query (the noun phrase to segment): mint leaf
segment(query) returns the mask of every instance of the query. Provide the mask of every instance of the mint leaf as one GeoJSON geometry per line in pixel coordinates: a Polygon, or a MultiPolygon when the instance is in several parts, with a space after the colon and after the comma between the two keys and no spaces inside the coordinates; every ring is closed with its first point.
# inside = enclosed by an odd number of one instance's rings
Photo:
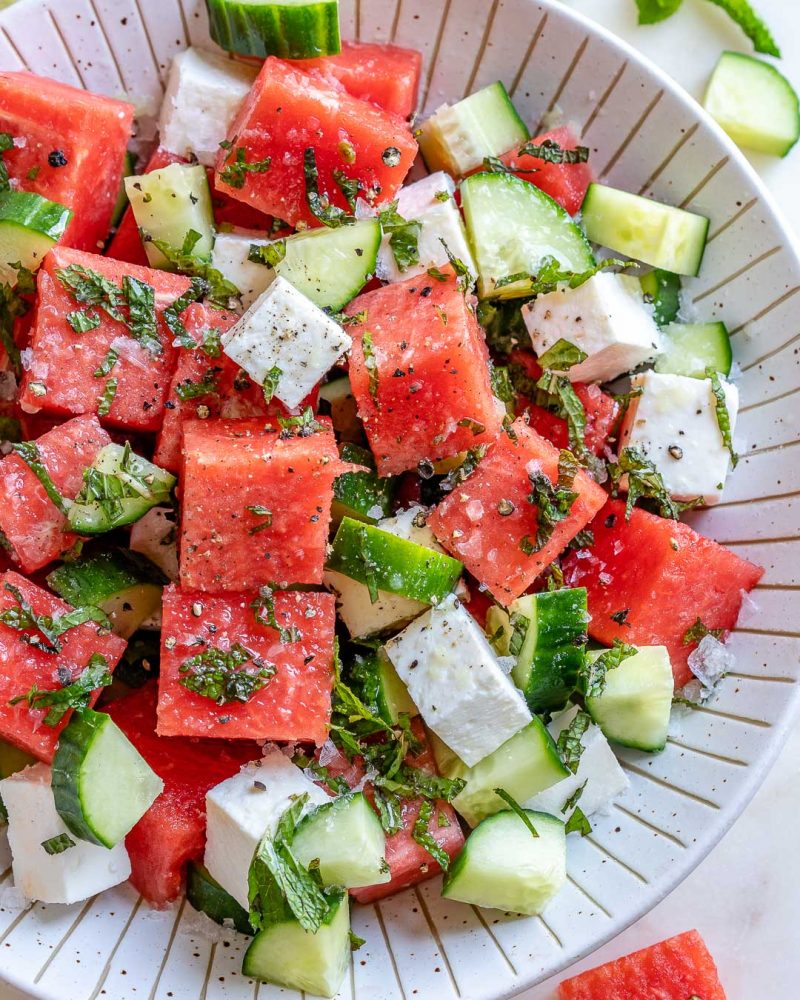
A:
{"type": "Polygon", "coordinates": [[[87,707],[92,693],[99,688],[109,686],[112,680],[106,659],[101,654],[93,654],[84,670],[74,681],[60,688],[49,690],[41,690],[34,684],[28,692],[10,699],[9,706],[23,701],[27,701],[29,709],[38,710],[50,708],[43,721],[45,725],[53,727],[59,724],[69,709],[79,710],[87,707]]]}
{"type": "Polygon", "coordinates": [[[425,798],[420,807],[419,813],[412,830],[412,838],[429,853],[444,871],[448,871],[450,864],[450,858],[448,854],[429,831],[429,824],[433,817],[435,806],[434,802],[425,798]]]}
{"type": "Polygon", "coordinates": [[[735,23],[740,26],[744,33],[753,43],[755,51],[781,59],[781,52],[768,27],[756,12],[748,0],[708,0],[728,14],[735,23]]]}
{"type": "Polygon", "coordinates": [[[316,160],[316,154],[313,147],[307,147],[304,152],[304,174],[306,194],[306,201],[310,211],[323,225],[333,228],[354,224],[356,220],[354,216],[349,214],[342,209],[330,203],[329,197],[319,194],[319,175],[316,160]]]}
{"type": "Polygon", "coordinates": [[[48,497],[62,514],[66,514],[68,502],[59,492],[42,460],[36,443],[32,441],[14,443],[12,449],[29,468],[39,480],[48,497]]]}
{"type": "Polygon", "coordinates": [[[247,151],[243,146],[229,151],[220,174],[220,178],[223,182],[236,189],[244,188],[246,178],[248,174],[259,174],[268,171],[271,165],[271,157],[266,157],[259,161],[247,161],[247,151]]]}
{"type": "MultiPolygon", "coordinates": [[[[544,139],[541,143],[527,142],[518,150],[518,155],[528,155],[553,164],[574,164],[587,162],[590,154],[589,147],[577,145],[574,149],[564,149],[554,139],[544,139]]],[[[679,4],[681,0],[676,0],[679,4]]]]}
{"type": "Polygon", "coordinates": [[[592,827],[587,817],[579,807],[576,806],[565,825],[565,834],[569,834],[573,832],[578,832],[582,838],[592,832],[592,827]]]}
{"type": "Polygon", "coordinates": [[[725,630],[720,628],[709,628],[705,624],[698,616],[693,624],[684,634],[682,638],[683,644],[687,645],[701,640],[705,637],[709,635],[718,640],[720,640],[725,630]]]}
{"type": "Polygon", "coordinates": [[[635,0],[639,13],[638,23],[641,25],[655,24],[668,18],[674,14],[681,6],[682,0],[635,0]]]}
{"type": "Polygon", "coordinates": [[[571,367],[584,361],[588,356],[585,352],[575,345],[562,338],[557,341],[537,359],[543,370],[566,371],[571,367]]]}
{"type": "Polygon", "coordinates": [[[17,587],[9,583],[5,583],[4,587],[12,596],[18,606],[0,611],[0,622],[13,629],[26,634],[20,636],[22,641],[44,652],[55,654],[61,652],[62,648],[59,637],[74,627],[90,622],[94,622],[110,631],[111,623],[105,612],[94,606],[82,606],[58,616],[40,615],[35,612],[17,587]]]}
{"type": "Polygon", "coordinates": [[[532,552],[540,551],[550,539],[557,524],[566,518],[579,495],[572,487],[579,468],[578,463],[573,454],[566,449],[562,449],[559,456],[558,479],[555,485],[543,471],[529,473],[531,490],[526,499],[537,508],[537,521],[536,542],[532,552]]]}
{"type": "Polygon", "coordinates": [[[615,638],[612,647],[603,651],[597,658],[591,658],[587,656],[582,673],[579,679],[579,688],[584,697],[599,697],[605,689],[607,672],[618,667],[625,659],[636,654],[638,650],[635,646],[623,642],[615,638]]]}
{"type": "Polygon", "coordinates": [[[265,265],[269,267],[273,267],[285,258],[286,250],[286,239],[284,238],[265,245],[250,244],[248,254],[248,261],[265,265]]]}
{"type": "Polygon", "coordinates": [[[41,843],[41,846],[48,855],[57,855],[72,847],[76,846],[75,843],[67,833],[62,833],[41,843]]]}
{"type": "Polygon", "coordinates": [[[711,382],[712,391],[715,401],[715,413],[722,440],[730,455],[732,467],[735,468],[739,459],[733,447],[731,418],[727,406],[726,395],[719,376],[718,372],[711,368],[706,368],[706,375],[711,382]]]}
{"type": "Polygon", "coordinates": [[[179,668],[179,683],[188,690],[213,701],[220,706],[236,702],[246,703],[269,682],[276,672],[276,665],[263,660],[239,643],[235,643],[228,651],[212,647],[206,648],[203,652],[185,660],[179,668]]]}
{"type": "Polygon", "coordinates": [[[525,809],[503,788],[495,788],[493,792],[506,802],[512,811],[516,813],[526,826],[533,837],[538,838],[539,835],[525,809]]]}
{"type": "Polygon", "coordinates": [[[616,497],[621,479],[627,475],[626,520],[630,520],[634,507],[639,499],[644,498],[653,501],[661,517],[677,520],[682,512],[695,507],[702,503],[702,497],[688,502],[676,501],[671,497],[656,466],[637,447],[625,447],[620,454],[617,462],[608,464],[608,472],[613,488],[612,492],[616,497]]]}
{"type": "Polygon", "coordinates": [[[397,211],[398,201],[394,200],[385,210],[381,211],[378,217],[382,232],[389,235],[389,244],[399,271],[404,272],[410,267],[419,263],[418,239],[422,228],[421,223],[413,220],[409,221],[400,216],[397,211]]]}
{"type": "Polygon", "coordinates": [[[577,773],[583,750],[582,738],[591,724],[591,718],[585,711],[578,711],[567,727],[561,731],[557,739],[556,744],[559,753],[564,764],[573,774],[577,773]]]}

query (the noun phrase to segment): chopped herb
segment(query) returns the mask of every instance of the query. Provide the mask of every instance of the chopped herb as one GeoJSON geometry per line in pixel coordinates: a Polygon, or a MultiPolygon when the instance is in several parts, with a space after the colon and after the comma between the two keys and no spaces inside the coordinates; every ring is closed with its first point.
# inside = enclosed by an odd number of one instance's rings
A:
{"type": "Polygon", "coordinates": [[[279,366],[274,366],[267,371],[262,388],[265,401],[268,405],[272,400],[282,377],[283,377],[283,371],[279,366]]]}
{"type": "Polygon", "coordinates": [[[427,275],[440,282],[445,282],[448,280],[448,276],[437,267],[434,266],[426,270],[427,275]]]}
{"type": "Polygon", "coordinates": [[[379,383],[378,369],[377,360],[375,356],[372,333],[365,329],[362,338],[362,350],[364,357],[364,362],[368,372],[369,380],[369,393],[374,402],[377,403],[377,399],[379,383]]]}
{"type": "Polygon", "coordinates": [[[317,421],[310,406],[304,409],[300,415],[287,417],[278,417],[278,423],[282,429],[280,437],[286,439],[293,436],[307,437],[324,429],[324,425],[317,421]]]}
{"type": "Polygon", "coordinates": [[[351,951],[357,951],[366,943],[366,939],[359,936],[350,929],[348,932],[351,951]]]}
{"type": "Polygon", "coordinates": [[[556,371],[566,371],[571,367],[584,361],[588,356],[585,352],[575,345],[562,338],[555,342],[552,347],[539,356],[538,361],[542,369],[556,371]]]}
{"type": "Polygon", "coordinates": [[[14,148],[14,138],[9,132],[0,132],[0,191],[6,191],[10,189],[8,168],[5,162],[2,154],[14,148]]]}
{"type": "Polygon", "coordinates": [[[379,220],[383,234],[389,234],[389,244],[398,268],[402,273],[410,267],[419,263],[418,239],[421,231],[421,223],[417,221],[408,221],[398,214],[397,210],[398,202],[395,200],[379,214],[379,220]]]}
{"type": "MultiPolygon", "coordinates": [[[[708,0],[722,9],[743,31],[753,44],[755,51],[781,58],[781,53],[768,27],[747,0],[708,0]]],[[[680,8],[682,0],[635,0],[639,13],[639,24],[653,24],[669,18],[680,8]]]]}
{"type": "Polygon", "coordinates": [[[98,404],[97,415],[101,417],[108,415],[116,395],[118,384],[118,380],[112,377],[107,379],[105,385],[104,389],[98,404]]]}
{"type": "MultiPolygon", "coordinates": [[[[148,502],[152,506],[169,501],[169,495],[176,478],[132,452],[130,443],[126,442],[120,452],[118,445],[109,445],[105,447],[118,453],[119,459],[117,467],[112,471],[104,472],[93,465],[84,470],[82,488],[70,506],[69,514],[80,513],[80,508],[87,506],[97,508],[96,512],[108,526],[104,531],[117,526],[117,519],[126,514],[123,501],[132,499],[148,502]]],[[[108,452],[104,448],[95,461],[108,452]]]]}
{"type": "Polygon", "coordinates": [[[37,710],[49,709],[43,720],[44,724],[50,727],[58,725],[68,710],[86,708],[94,691],[111,684],[112,678],[105,657],[99,654],[92,654],[86,667],[74,681],[60,688],[52,690],[41,690],[35,685],[25,694],[14,697],[9,702],[10,706],[25,701],[30,709],[37,710]]]}
{"type": "Polygon", "coordinates": [[[493,156],[488,156],[483,158],[483,165],[486,170],[494,173],[519,174],[532,174],[540,172],[540,168],[521,168],[517,166],[511,167],[504,163],[500,158],[493,156]]]}
{"type": "Polygon", "coordinates": [[[450,864],[450,858],[448,854],[429,831],[429,824],[434,814],[435,804],[431,799],[424,799],[421,805],[418,816],[412,830],[412,838],[429,853],[444,871],[448,871],[450,864]]]}
{"type": "Polygon", "coordinates": [[[265,519],[262,522],[249,529],[248,534],[253,535],[258,533],[272,526],[272,512],[267,508],[261,505],[248,505],[245,509],[250,513],[257,517],[265,519]]]}
{"type": "Polygon", "coordinates": [[[355,212],[356,201],[360,185],[358,180],[349,178],[343,170],[335,169],[332,172],[333,179],[347,202],[351,212],[355,212]]]}
{"type": "Polygon", "coordinates": [[[129,313],[128,326],[132,337],[152,355],[163,354],[163,347],[158,332],[155,304],[155,290],[152,286],[129,275],[125,275],[122,284],[123,293],[128,303],[129,313]]]}
{"type": "MultiPolygon", "coordinates": [[[[589,457],[585,442],[585,436],[587,421],[585,409],[572,384],[568,377],[546,370],[534,384],[535,390],[532,396],[534,403],[555,413],[566,421],[570,446],[576,455],[585,460],[589,457]]],[[[516,365],[511,365],[512,379],[517,380],[516,365]]]]}
{"type": "Polygon", "coordinates": [[[444,308],[440,305],[434,303],[434,308],[440,321],[445,328],[448,324],[448,317],[447,313],[444,308]]]}
{"type": "Polygon", "coordinates": [[[175,393],[180,400],[186,401],[216,393],[218,392],[217,371],[213,368],[208,368],[201,379],[197,381],[186,379],[179,383],[175,388],[175,393]]]}
{"type": "Polygon", "coordinates": [[[457,423],[458,426],[470,429],[475,436],[485,433],[485,425],[471,418],[462,418],[457,423]]]}
{"type": "Polygon", "coordinates": [[[528,155],[555,164],[574,164],[587,162],[589,158],[589,148],[585,146],[578,146],[574,149],[564,149],[553,139],[544,139],[541,143],[527,142],[518,151],[519,156],[528,155]]]}
{"type": "Polygon", "coordinates": [[[400,797],[377,787],[374,791],[375,802],[378,808],[381,825],[385,834],[390,836],[401,831],[404,827],[402,815],[402,805],[400,797]]]}
{"type": "Polygon", "coordinates": [[[719,376],[718,372],[711,368],[706,368],[706,376],[711,382],[711,387],[715,402],[715,410],[717,422],[724,447],[728,449],[731,459],[731,464],[734,469],[738,463],[739,458],[734,449],[732,437],[732,430],[730,414],[727,407],[726,395],[719,376]]]}
{"type": "Polygon", "coordinates": [[[467,451],[464,459],[461,464],[448,472],[444,478],[440,483],[440,489],[444,492],[450,492],[463,482],[474,472],[478,465],[485,455],[487,450],[487,445],[479,445],[478,447],[467,451]]]}
{"type": "Polygon", "coordinates": [[[518,612],[513,612],[510,617],[509,622],[511,633],[509,640],[509,654],[513,656],[519,656],[531,623],[528,617],[518,612]]]}
{"type": "Polygon", "coordinates": [[[669,495],[662,478],[656,467],[639,448],[626,447],[622,451],[616,463],[609,463],[608,470],[615,496],[618,492],[620,480],[627,474],[626,520],[630,520],[634,506],[641,497],[653,501],[661,517],[676,520],[684,510],[691,509],[703,502],[701,498],[687,502],[676,501],[669,495]]]}
{"type": "Polygon", "coordinates": [[[527,294],[540,295],[555,291],[561,284],[573,289],[578,287],[603,270],[610,267],[630,268],[639,266],[634,262],[612,258],[606,259],[581,272],[577,272],[563,269],[557,258],[547,254],[539,263],[536,275],[524,272],[518,272],[499,279],[495,283],[496,288],[524,281],[529,283],[529,287],[525,290],[527,294]]]}
{"type": "Polygon", "coordinates": [[[14,443],[13,450],[31,470],[38,479],[51,501],[63,515],[67,513],[67,502],[58,490],[41,458],[39,450],[34,441],[14,443]]]}
{"type": "Polygon", "coordinates": [[[223,182],[236,189],[243,189],[248,174],[261,174],[269,170],[271,165],[271,157],[266,157],[261,160],[248,162],[246,149],[240,146],[234,150],[229,150],[225,163],[219,175],[223,182]]]}
{"type": "Polygon", "coordinates": [[[355,531],[357,542],[357,555],[364,569],[365,579],[371,603],[377,603],[379,596],[379,590],[377,584],[377,574],[380,567],[373,559],[369,547],[369,536],[365,526],[359,526],[355,531]]]}
{"type": "Polygon", "coordinates": [[[638,652],[637,648],[616,638],[611,646],[594,659],[587,656],[579,681],[579,687],[585,697],[598,697],[603,694],[606,684],[606,676],[609,671],[617,668],[626,659],[634,655],[638,652]]]}
{"type": "Polygon", "coordinates": [[[319,191],[319,175],[317,167],[315,150],[311,146],[304,150],[304,172],[306,195],[306,201],[310,211],[323,225],[333,228],[354,224],[356,220],[353,215],[349,215],[342,209],[332,204],[326,196],[322,196],[319,191]]]}
{"type": "Polygon", "coordinates": [[[35,181],[40,173],[41,169],[40,165],[35,165],[28,170],[26,176],[27,180],[35,181]]]}
{"type": "Polygon", "coordinates": [[[580,760],[584,749],[582,738],[591,724],[591,718],[586,712],[579,710],[566,728],[561,731],[556,742],[557,749],[565,766],[575,775],[578,771],[580,760]]]}
{"type": "Polygon", "coordinates": [[[443,810],[439,810],[437,817],[437,826],[441,829],[448,828],[452,825],[446,814],[443,810]]]}
{"type": "Polygon", "coordinates": [[[434,196],[437,201],[445,203],[449,201],[452,197],[449,191],[445,190],[441,190],[436,192],[434,196]]]}
{"type": "Polygon", "coordinates": [[[123,292],[119,286],[102,275],[78,264],[73,264],[56,270],[55,275],[64,288],[68,290],[76,301],[83,305],[98,307],[104,311],[110,318],[127,326],[127,319],[124,312],[125,300],[123,292]]]}
{"type": "Polygon", "coordinates": [[[504,403],[509,407],[513,406],[515,395],[508,368],[504,366],[496,366],[490,363],[490,379],[493,395],[504,403]]]}
{"type": "Polygon", "coordinates": [[[180,316],[189,305],[203,298],[208,290],[208,284],[202,279],[194,277],[188,290],[163,311],[162,317],[166,325],[176,338],[178,345],[193,351],[197,346],[196,340],[189,336],[180,316]]]}
{"type": "Polygon", "coordinates": [[[181,665],[179,683],[188,690],[213,701],[220,706],[235,702],[246,703],[275,675],[277,666],[261,659],[238,642],[227,651],[212,647],[207,648],[201,653],[187,659],[181,665]]]}
{"type": "Polygon", "coordinates": [[[574,481],[579,465],[573,454],[566,449],[562,449],[559,456],[558,479],[554,485],[547,475],[540,471],[529,473],[531,492],[526,499],[537,508],[537,527],[536,542],[533,552],[540,551],[549,540],[557,524],[566,518],[579,495],[573,488],[574,481]]]}
{"type": "Polygon", "coordinates": [[[302,637],[298,629],[294,625],[287,629],[278,623],[276,616],[273,589],[265,586],[260,588],[258,596],[252,601],[250,607],[254,610],[256,622],[277,631],[279,635],[279,641],[283,644],[299,641],[302,637]]]}
{"type": "Polygon", "coordinates": [[[448,258],[448,260],[456,275],[458,280],[458,287],[465,295],[474,284],[476,279],[467,266],[463,261],[452,253],[444,239],[440,238],[440,241],[448,258]]]}
{"type": "Polygon", "coordinates": [[[269,267],[273,267],[285,258],[286,250],[286,238],[263,245],[255,244],[250,244],[248,254],[248,261],[261,264],[269,267]]]}
{"type": "Polygon", "coordinates": [[[718,640],[720,640],[725,630],[721,628],[708,628],[698,616],[694,623],[683,635],[682,642],[687,645],[701,640],[705,637],[709,635],[718,640]]]}
{"type": "Polygon", "coordinates": [[[493,352],[500,355],[507,355],[522,344],[531,344],[522,315],[520,300],[485,300],[480,301],[477,308],[477,317],[485,332],[487,343],[493,352]]]}
{"type": "Polygon", "coordinates": [[[587,778],[580,787],[579,785],[575,790],[568,798],[560,811],[564,815],[576,806],[579,800],[580,800],[588,782],[587,778]]]}
{"type": "Polygon", "coordinates": [[[23,633],[19,638],[28,644],[45,652],[53,654],[60,653],[62,649],[59,637],[74,627],[91,622],[110,630],[111,623],[106,614],[99,608],[88,605],[75,608],[61,615],[52,616],[35,613],[18,588],[10,583],[4,583],[4,589],[10,593],[16,602],[16,607],[8,608],[0,612],[0,621],[8,627],[23,633]]]}
{"type": "MultiPolygon", "coordinates": [[[[18,271],[17,280],[14,285],[4,283],[0,284],[0,342],[5,349],[15,373],[21,375],[21,363],[20,352],[14,337],[15,320],[28,312],[31,304],[23,297],[35,292],[35,280],[31,272],[19,264],[12,265],[18,271]]],[[[0,168],[3,162],[0,155],[0,168]]]]}
{"type": "Polygon", "coordinates": [[[503,788],[495,788],[494,793],[500,797],[523,822],[533,837],[538,838],[539,835],[530,818],[527,811],[503,788]]]}
{"type": "Polygon", "coordinates": [[[592,827],[590,821],[583,812],[581,808],[576,806],[565,825],[565,834],[567,835],[573,832],[579,833],[581,837],[585,837],[592,832],[592,827]]]}
{"type": "Polygon", "coordinates": [[[66,320],[73,331],[80,334],[88,332],[100,326],[101,322],[101,316],[95,311],[76,310],[66,314],[66,320]]]}
{"type": "Polygon", "coordinates": [[[76,846],[75,841],[66,833],[62,833],[43,842],[42,841],[41,846],[48,855],[56,855],[62,853],[70,848],[76,846]]]}

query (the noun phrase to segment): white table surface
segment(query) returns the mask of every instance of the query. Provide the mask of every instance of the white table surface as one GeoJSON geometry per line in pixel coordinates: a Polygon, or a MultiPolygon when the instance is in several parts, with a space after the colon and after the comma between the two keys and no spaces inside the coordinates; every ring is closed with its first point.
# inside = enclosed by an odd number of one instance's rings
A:
{"type": "MultiPolygon", "coordinates": [[[[695,926],[703,935],[717,963],[728,1000],[796,1000],[800,995],[800,856],[797,845],[797,823],[800,816],[800,721],[760,791],[730,832],[695,872],[656,908],[621,935],[570,970],[519,996],[519,1000],[555,1000],[557,982],[576,973],[695,926]]],[[[679,13],[661,25],[638,27],[634,0],[564,0],[569,6],[596,20],[638,48],[699,98],[720,51],[727,48],[751,52],[748,42],[718,9],[703,0],[685,0],[679,13]]],[[[769,24],[785,56],[780,67],[800,92],[800,3],[796,0],[752,0],[769,24]]],[[[780,203],[796,232],[800,234],[800,145],[783,161],[754,154],[752,161],[780,203]]]]}

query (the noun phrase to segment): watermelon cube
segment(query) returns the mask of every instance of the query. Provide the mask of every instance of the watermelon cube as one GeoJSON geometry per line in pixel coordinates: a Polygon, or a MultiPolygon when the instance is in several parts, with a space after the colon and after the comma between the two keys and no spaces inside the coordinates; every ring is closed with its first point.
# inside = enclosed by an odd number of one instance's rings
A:
{"type": "MultiPolygon", "coordinates": [[[[121,262],[108,258],[56,246],[47,256],[38,276],[38,301],[31,345],[32,355],[24,377],[19,405],[26,411],[66,416],[99,412],[109,425],[137,431],[155,431],[161,426],[164,404],[177,355],[173,343],[174,337],[165,324],[162,312],[189,289],[190,281],[185,277],[121,262]],[[152,337],[133,336],[143,323],[131,321],[132,328],[98,308],[82,306],[62,280],[90,281],[96,289],[103,281],[122,290],[125,277],[131,277],[153,289],[154,310],[142,309],[144,320],[153,324],[152,337]],[[78,334],[69,321],[76,312],[98,324],[78,334]],[[115,379],[116,389],[109,400],[109,379],[115,379]]],[[[125,300],[119,314],[128,315],[125,300]]]]}
{"type": "MultiPolygon", "coordinates": [[[[40,479],[28,463],[15,451],[0,460],[0,529],[14,559],[26,573],[32,573],[68,552],[78,540],[77,536],[67,530],[67,521],[63,512],[51,499],[40,479]]],[[[100,449],[112,441],[94,415],[83,415],[56,426],[26,446],[35,464],[38,457],[57,492],[63,497],[73,499],[83,487],[83,470],[91,465],[100,449]]]]}
{"type": "Polygon", "coordinates": [[[390,201],[401,185],[416,155],[417,145],[406,122],[319,79],[313,78],[286,63],[272,57],[266,59],[249,95],[231,124],[227,138],[228,147],[221,150],[217,163],[216,190],[296,226],[300,221],[316,227],[321,221],[310,208],[308,196],[316,186],[320,199],[347,212],[352,211],[336,179],[341,173],[359,185],[359,193],[369,201],[390,201]]]}
{"type": "Polygon", "coordinates": [[[184,424],[180,577],[182,587],[213,592],[257,589],[265,585],[321,584],[335,479],[342,470],[331,425],[327,421],[303,426],[298,417],[296,426],[283,428],[270,420],[228,420],[188,421],[184,424]]]}
{"type": "MultiPolygon", "coordinates": [[[[594,172],[589,162],[553,162],[553,157],[548,159],[520,153],[516,147],[499,158],[521,178],[534,184],[561,205],[572,216],[580,209],[589,185],[594,179],[594,172]]],[[[552,143],[564,150],[575,150],[579,141],[570,126],[561,126],[542,134],[530,141],[532,145],[552,143]]]]}
{"type": "Polygon", "coordinates": [[[542,473],[554,484],[558,477],[559,451],[533,430],[520,418],[493,445],[472,474],[438,505],[427,522],[437,538],[501,604],[507,605],[527,590],[536,578],[589,522],[606,500],[606,494],[582,469],[577,473],[572,488],[578,495],[563,518],[555,523],[549,536],[537,550],[535,544],[538,528],[538,505],[532,501],[532,475],[542,473]]]}
{"type": "Polygon", "coordinates": [[[380,476],[392,475],[417,467],[420,461],[442,459],[492,441],[501,431],[503,410],[492,394],[488,366],[488,354],[480,328],[451,270],[442,281],[424,275],[364,293],[347,306],[347,313],[361,320],[347,327],[353,341],[350,357],[350,382],[380,476]]]}
{"type": "Polygon", "coordinates": [[[562,982],[558,989],[559,1000],[693,1000],[726,1000],[726,995],[719,978],[715,963],[699,933],[694,929],[625,956],[562,982]]]}
{"type": "Polygon", "coordinates": [[[0,72],[0,131],[9,133],[16,139],[14,148],[3,153],[3,160],[14,188],[33,192],[71,208],[74,214],[61,242],[65,245],[98,253],[106,239],[120,187],[127,144],[131,133],[134,111],[133,105],[25,72],[0,72]]]}
{"type": "Polygon", "coordinates": [[[332,594],[314,592],[280,592],[261,600],[258,592],[215,594],[181,590],[172,585],[164,591],[161,664],[157,732],[163,736],[204,736],[231,739],[248,738],[323,743],[327,737],[331,706],[335,604],[332,594]],[[212,650],[228,652],[235,647],[251,658],[239,668],[254,675],[260,665],[274,671],[247,701],[226,700],[221,704],[205,693],[192,666],[202,654],[212,650]]]}
{"type": "MultiPolygon", "coordinates": [[[[0,660],[4,664],[0,674],[0,737],[48,763],[52,760],[59,734],[69,721],[71,708],[57,721],[47,722],[49,709],[32,707],[26,699],[11,705],[12,700],[28,694],[35,687],[42,691],[58,690],[69,685],[82,674],[94,653],[104,657],[109,671],[113,671],[126,646],[125,641],[90,622],[69,628],[52,644],[34,627],[17,628],[0,621],[0,660]]],[[[35,615],[56,617],[72,610],[70,605],[13,571],[6,571],[0,578],[0,613],[21,609],[14,589],[35,615]]],[[[88,703],[93,705],[101,691],[96,690],[88,703]]]]}
{"type": "Polygon", "coordinates": [[[182,890],[185,868],[190,860],[202,860],[205,844],[205,796],[209,789],[237,772],[244,763],[261,758],[262,748],[257,743],[248,741],[229,742],[177,737],[163,737],[156,734],[157,685],[153,682],[108,705],[108,713],[131,741],[153,770],[164,781],[164,790],[126,838],[125,844],[131,861],[131,882],[148,901],[158,906],[165,905],[177,897],[182,890]]]}
{"type": "Polygon", "coordinates": [[[684,643],[684,636],[699,617],[709,629],[731,630],[735,625],[742,604],[742,594],[755,586],[765,571],[684,524],[665,519],[635,507],[629,521],[625,517],[625,502],[611,499],[590,524],[595,539],[590,546],[568,555],[564,563],[565,579],[569,586],[587,587],[590,618],[589,633],[607,646],[616,638],[638,645],[665,645],[669,652],[677,689],[693,677],[686,661],[697,643],[684,643]]]}

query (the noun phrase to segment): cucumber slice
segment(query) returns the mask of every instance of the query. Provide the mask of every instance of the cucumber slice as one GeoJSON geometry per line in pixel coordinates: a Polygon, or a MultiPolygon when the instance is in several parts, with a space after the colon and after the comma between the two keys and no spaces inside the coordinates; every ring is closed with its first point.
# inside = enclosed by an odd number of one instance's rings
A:
{"type": "Polygon", "coordinates": [[[179,252],[189,231],[193,231],[200,236],[191,251],[191,256],[199,261],[210,261],[214,239],[214,222],[211,195],[205,168],[201,164],[190,165],[175,163],[149,173],[125,178],[125,187],[136,222],[142,233],[144,245],[150,267],[173,271],[174,266],[154,244],[154,240],[162,241],[179,252]]]}
{"type": "Polygon", "coordinates": [[[469,837],[464,847],[453,862],[445,878],[442,891],[444,897],[480,906],[528,915],[538,915],[566,882],[566,839],[563,822],[547,814],[525,810],[526,815],[539,835],[535,838],[522,818],[515,812],[503,811],[484,819],[469,837]]]}
{"type": "Polygon", "coordinates": [[[514,106],[503,84],[498,81],[476,92],[454,105],[441,107],[421,126],[418,136],[419,146],[428,168],[432,172],[442,170],[456,177],[462,176],[483,165],[484,158],[500,155],[530,139],[530,133],[514,106]]]}
{"type": "Polygon", "coordinates": [[[781,157],[786,156],[800,137],[800,101],[790,82],[772,65],[749,55],[728,51],[722,54],[712,74],[704,100],[704,107],[739,146],[781,157]]]}
{"type": "Polygon", "coordinates": [[[655,362],[655,371],[662,374],[672,374],[706,379],[706,369],[710,368],[728,376],[732,366],[732,350],[728,330],[722,321],[706,323],[690,324],[671,323],[662,330],[661,351],[655,362]]]}
{"type": "Polygon", "coordinates": [[[189,863],[187,874],[186,896],[189,903],[197,910],[203,913],[220,925],[231,923],[241,933],[252,936],[254,932],[249,920],[248,913],[233,897],[229,895],[199,862],[194,861],[189,863]]]}
{"type": "Polygon", "coordinates": [[[48,251],[64,234],[73,216],[73,212],[69,208],[30,192],[8,190],[0,193],[0,281],[13,286],[16,282],[19,268],[10,266],[16,264],[33,271],[37,270],[48,251]]]}
{"type": "Polygon", "coordinates": [[[351,688],[370,709],[376,715],[390,725],[396,725],[402,714],[412,717],[417,716],[419,712],[405,685],[399,677],[392,663],[382,650],[360,653],[356,653],[347,671],[347,677],[351,688]]]}
{"type": "Polygon", "coordinates": [[[212,39],[225,50],[243,55],[262,57],[273,55],[286,59],[305,59],[338,54],[341,50],[338,4],[337,0],[283,0],[279,2],[264,0],[207,0],[210,34],[212,39]]]}
{"type": "Polygon", "coordinates": [[[583,232],[561,206],[531,183],[509,174],[485,172],[468,177],[461,185],[461,197],[469,241],[478,267],[478,291],[482,298],[517,298],[530,294],[530,282],[527,278],[505,283],[510,276],[535,274],[544,258],[554,256],[566,270],[581,272],[593,266],[595,262],[590,246],[583,232]]]}
{"type": "Polygon", "coordinates": [[[538,713],[549,712],[562,708],[574,691],[583,665],[588,623],[587,592],[583,587],[527,595],[514,601],[509,607],[511,633],[508,650],[518,658],[512,674],[515,683],[522,691],[532,712],[538,713]]]}
{"type": "Polygon", "coordinates": [[[65,563],[47,575],[48,587],[75,607],[88,605],[101,608],[111,620],[116,634],[127,639],[160,607],[164,579],[154,566],[124,550],[114,550],[84,556],[73,562],[65,563]]]}
{"type": "Polygon", "coordinates": [[[681,275],[696,276],[699,272],[705,248],[710,220],[706,217],[598,183],[592,183],[588,189],[581,209],[584,227],[590,240],[614,251],[664,270],[681,275]]]}
{"type": "MultiPolygon", "coordinates": [[[[666,743],[674,688],[673,674],[667,649],[662,646],[640,646],[636,654],[624,659],[619,666],[607,672],[605,689],[600,696],[586,698],[587,710],[609,740],[625,746],[652,752],[662,751],[666,743]]],[[[587,652],[587,658],[595,659],[602,651],[587,652]]]]}
{"type": "Polygon", "coordinates": [[[68,829],[79,838],[111,849],[122,840],[149,808],[163,789],[163,782],[152,770],[133,745],[107,714],[84,709],[73,713],[68,725],[61,733],[52,766],[52,787],[57,811],[68,829]]]}
{"type": "Polygon", "coordinates": [[[244,957],[242,968],[244,976],[320,996],[333,998],[339,990],[350,962],[350,926],[348,896],[342,891],[329,890],[333,904],[325,921],[315,934],[305,931],[291,914],[287,913],[258,932],[251,943],[244,957]]]}
{"type": "Polygon", "coordinates": [[[292,852],[299,862],[307,868],[316,859],[319,863],[319,873],[324,885],[352,888],[388,882],[392,878],[385,857],[385,836],[379,819],[362,792],[342,796],[320,806],[304,817],[298,826],[292,841],[292,852]]]}
{"type": "Polygon", "coordinates": [[[379,591],[404,597],[425,604],[436,604],[452,591],[462,572],[462,564],[449,556],[397,536],[372,525],[364,524],[345,516],[336,533],[327,563],[327,569],[344,575],[369,587],[373,597],[379,591]]]}
{"type": "Polygon", "coordinates": [[[426,603],[378,590],[377,600],[373,601],[366,585],[338,572],[327,570],[324,574],[324,584],[336,595],[336,611],[353,639],[364,639],[397,630],[408,624],[428,608],[426,603]]]}
{"type": "Polygon", "coordinates": [[[332,521],[336,525],[345,517],[373,524],[390,515],[396,484],[396,479],[378,476],[374,469],[374,460],[371,451],[351,443],[344,443],[340,448],[340,456],[343,461],[364,466],[374,471],[346,472],[335,479],[333,488],[332,521]]]}
{"type": "Polygon", "coordinates": [[[540,719],[535,719],[492,753],[470,768],[432,732],[428,733],[439,772],[450,779],[463,778],[467,785],[451,803],[471,826],[475,826],[486,817],[507,809],[507,804],[493,789],[504,788],[516,801],[524,801],[568,777],[569,772],[561,760],[554,740],[540,719]]]}
{"type": "Polygon", "coordinates": [[[680,307],[681,280],[678,275],[656,268],[642,276],[639,280],[641,289],[646,301],[653,306],[653,319],[660,327],[672,322],[677,318],[680,307]]]}

